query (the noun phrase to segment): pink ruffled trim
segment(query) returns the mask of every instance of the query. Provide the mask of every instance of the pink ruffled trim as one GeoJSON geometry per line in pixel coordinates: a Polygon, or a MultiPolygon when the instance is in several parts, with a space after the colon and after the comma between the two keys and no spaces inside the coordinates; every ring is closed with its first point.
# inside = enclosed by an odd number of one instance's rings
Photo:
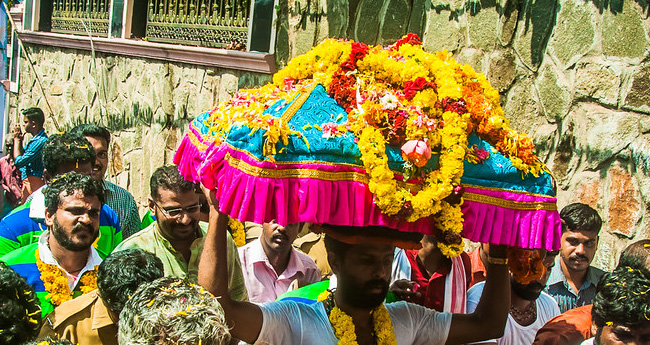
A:
{"type": "MultiPolygon", "coordinates": [[[[225,159],[226,152],[241,158],[240,154],[224,145],[207,149],[209,153],[200,174],[202,183],[208,188],[217,190],[217,197],[221,211],[241,221],[250,221],[258,223],[268,222],[274,219],[281,224],[288,224],[301,222],[326,223],[335,225],[366,226],[385,226],[409,232],[418,232],[426,234],[433,234],[433,222],[431,218],[422,219],[414,223],[400,221],[382,214],[372,201],[373,197],[364,183],[352,181],[329,181],[307,178],[266,178],[249,175],[229,165],[225,159]]],[[[247,163],[261,163],[246,158],[247,163]]],[[[327,166],[328,168],[345,169],[347,168],[327,166]]]]}
{"type": "MultiPolygon", "coordinates": [[[[463,236],[468,239],[477,242],[508,245],[527,249],[542,248],[549,250],[556,250],[560,248],[561,226],[558,210],[524,210],[508,208],[465,199],[462,209],[464,216],[464,229],[463,236]]],[[[522,203],[555,203],[557,198],[537,196],[519,193],[471,188],[465,188],[465,193],[473,193],[498,198],[502,200],[510,200],[522,203]]]]}
{"type": "MultiPolygon", "coordinates": [[[[197,148],[190,138],[189,134],[186,134],[183,138],[174,156],[173,161],[178,167],[180,174],[187,180],[193,182],[200,182],[199,170],[203,163],[206,156],[206,152],[203,152],[197,148]]],[[[195,132],[195,137],[201,139],[200,135],[195,132]]],[[[189,125],[190,131],[196,131],[193,127],[189,125]]]]}

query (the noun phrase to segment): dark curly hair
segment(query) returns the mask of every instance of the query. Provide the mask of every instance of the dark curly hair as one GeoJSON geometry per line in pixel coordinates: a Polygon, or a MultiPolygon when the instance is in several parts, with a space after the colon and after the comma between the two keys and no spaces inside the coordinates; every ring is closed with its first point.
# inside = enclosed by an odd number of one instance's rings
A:
{"type": "Polygon", "coordinates": [[[562,232],[571,231],[585,231],[599,233],[602,226],[602,220],[597,211],[586,204],[580,203],[574,203],[564,207],[560,212],[560,216],[562,223],[562,232]]]}
{"type": "Polygon", "coordinates": [[[162,188],[177,193],[184,192],[195,191],[196,187],[195,183],[185,180],[180,174],[176,165],[166,165],[156,169],[151,176],[150,181],[150,192],[154,200],[160,200],[160,188],[162,188]]]}
{"type": "Polygon", "coordinates": [[[33,288],[17,273],[3,262],[0,262],[0,344],[20,344],[33,339],[37,336],[41,321],[41,311],[39,303],[33,288]]]}
{"type": "Polygon", "coordinates": [[[111,137],[110,133],[106,128],[98,126],[94,124],[80,124],[71,129],[70,132],[73,133],[78,134],[84,137],[102,138],[105,139],[107,145],[110,144],[111,137]]]}
{"type": "Polygon", "coordinates": [[[57,210],[63,197],[74,194],[75,191],[79,191],[83,192],[84,196],[97,196],[99,199],[101,204],[104,204],[105,198],[103,187],[89,176],[73,172],[70,172],[56,177],[44,190],[46,209],[50,214],[54,214],[57,210]],[[64,192],[64,195],[60,195],[64,192]]]}
{"type": "Polygon", "coordinates": [[[126,302],[133,294],[141,284],[153,281],[164,276],[164,269],[162,261],[153,254],[139,249],[129,249],[122,251],[114,252],[105,259],[99,266],[97,273],[97,284],[101,297],[105,304],[111,311],[117,315],[121,312],[126,302]]]}
{"type": "Polygon", "coordinates": [[[593,301],[592,318],[594,323],[600,328],[604,327],[608,322],[612,322],[629,327],[633,328],[649,323],[648,319],[650,316],[650,275],[647,270],[630,267],[618,267],[613,272],[605,274],[598,284],[597,292],[593,301]]]}
{"type": "Polygon", "coordinates": [[[79,163],[92,163],[96,160],[96,156],[93,148],[89,141],[78,133],[66,132],[51,135],[43,146],[42,153],[43,168],[53,177],[65,171],[59,171],[59,165],[79,163]]]}

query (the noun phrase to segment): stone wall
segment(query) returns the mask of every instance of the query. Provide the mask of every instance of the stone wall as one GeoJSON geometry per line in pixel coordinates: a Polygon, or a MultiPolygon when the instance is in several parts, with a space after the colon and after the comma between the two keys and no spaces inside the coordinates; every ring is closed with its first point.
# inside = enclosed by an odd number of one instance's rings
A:
{"type": "Polygon", "coordinates": [[[289,43],[277,50],[280,59],[303,53],[325,37],[347,37],[369,44],[384,44],[393,42],[409,31],[422,36],[424,48],[430,51],[445,49],[454,53],[455,58],[485,74],[502,95],[502,105],[514,128],[534,137],[540,157],[546,162],[557,179],[559,207],[575,202],[584,202],[597,209],[605,221],[595,264],[605,268],[613,267],[621,250],[631,241],[650,237],[650,89],[650,23],[648,1],[522,0],[491,0],[475,1],[453,0],[363,0],[353,1],[331,0],[300,0],[287,2],[281,11],[279,37],[289,43]]]}
{"type": "MultiPolygon", "coordinates": [[[[475,1],[453,0],[280,0],[277,27],[276,58],[281,65],[292,57],[305,52],[326,37],[347,37],[370,44],[388,44],[410,31],[419,34],[426,49],[431,51],[447,49],[459,60],[484,73],[501,93],[503,107],[513,127],[534,137],[540,157],[548,164],[557,180],[559,207],[578,200],[597,208],[605,221],[595,264],[605,268],[612,267],[624,246],[631,241],[650,237],[650,160],[650,39],[650,23],[648,1],[554,0],[491,0],[475,1]]],[[[169,161],[187,122],[195,115],[208,109],[241,86],[259,85],[270,78],[263,75],[99,54],[93,59],[90,53],[31,45],[30,51],[55,114],[61,114],[57,120],[62,128],[81,122],[94,121],[107,125],[116,133],[109,178],[130,189],[142,203],[148,192],[147,179],[153,168],[169,161]]],[[[43,105],[41,93],[30,70],[23,66],[19,106],[43,105]]]]}
{"type": "Polygon", "coordinates": [[[94,58],[90,52],[42,46],[28,46],[29,51],[39,77],[40,83],[23,58],[20,83],[20,96],[13,100],[10,120],[15,123],[17,110],[30,106],[39,106],[48,114],[57,114],[46,120],[46,130],[51,133],[67,130],[80,123],[95,123],[105,126],[111,130],[113,138],[110,148],[112,154],[106,178],[132,191],[144,214],[149,191],[149,177],[156,168],[172,161],[174,152],[189,122],[197,115],[213,108],[215,104],[226,99],[239,88],[262,84],[270,80],[270,76],[244,72],[97,53],[94,58]],[[44,93],[52,110],[44,101],[44,93]]]}

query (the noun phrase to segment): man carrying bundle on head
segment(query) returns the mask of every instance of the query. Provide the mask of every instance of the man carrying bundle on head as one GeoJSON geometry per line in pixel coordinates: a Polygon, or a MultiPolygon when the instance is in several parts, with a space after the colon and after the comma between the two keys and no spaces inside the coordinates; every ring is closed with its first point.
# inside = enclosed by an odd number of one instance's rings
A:
{"type": "MultiPolygon", "coordinates": [[[[510,129],[500,107],[498,94],[482,75],[456,63],[446,52],[425,53],[417,36],[408,34],[394,45],[384,48],[340,40],[327,40],[290,63],[274,76],[274,83],[254,90],[242,90],[229,101],[194,119],[174,158],[183,177],[203,184],[210,203],[210,223],[199,267],[199,283],[219,298],[234,337],[261,344],[463,344],[502,336],[510,303],[506,247],[552,250],[559,249],[559,220],[550,176],[534,154],[532,140],[510,129]],[[329,264],[337,277],[337,289],[322,292],[314,304],[304,304],[289,300],[258,305],[233,301],[227,293],[226,250],[227,217],[261,224],[273,220],[282,225],[308,222],[324,231],[329,264]],[[433,235],[438,228],[436,245],[443,257],[458,257],[463,251],[462,236],[474,241],[491,244],[487,277],[482,298],[472,314],[441,312],[403,301],[384,305],[389,285],[395,247],[418,249],[422,235],[433,235]]],[[[463,290],[467,284],[455,284],[463,290]]]]}

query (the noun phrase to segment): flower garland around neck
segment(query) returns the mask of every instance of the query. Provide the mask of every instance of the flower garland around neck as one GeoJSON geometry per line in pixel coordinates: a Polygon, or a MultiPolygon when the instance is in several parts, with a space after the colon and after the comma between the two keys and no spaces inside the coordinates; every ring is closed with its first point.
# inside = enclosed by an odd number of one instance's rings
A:
{"type": "MultiPolygon", "coordinates": [[[[338,340],[338,345],[353,345],[358,344],[356,339],[355,326],[352,318],[335,305],[332,291],[326,290],[318,296],[317,301],[326,301],[332,308],[329,312],[329,319],[334,329],[335,334],[338,340]]],[[[388,312],[383,304],[372,310],[371,314],[373,319],[373,327],[377,345],[396,345],[397,342],[395,338],[393,326],[388,312]]]]}
{"type": "MultiPolygon", "coordinates": [[[[64,302],[73,299],[72,294],[69,288],[68,281],[64,271],[55,265],[47,264],[41,261],[38,248],[35,253],[36,263],[41,276],[40,277],[44,284],[45,289],[48,293],[45,298],[49,300],[54,306],[58,306],[64,302]]],[[[96,273],[98,266],[94,266],[94,270],[85,272],[79,281],[79,287],[82,294],[86,294],[96,289],[97,289],[97,278],[96,273]]]]}

